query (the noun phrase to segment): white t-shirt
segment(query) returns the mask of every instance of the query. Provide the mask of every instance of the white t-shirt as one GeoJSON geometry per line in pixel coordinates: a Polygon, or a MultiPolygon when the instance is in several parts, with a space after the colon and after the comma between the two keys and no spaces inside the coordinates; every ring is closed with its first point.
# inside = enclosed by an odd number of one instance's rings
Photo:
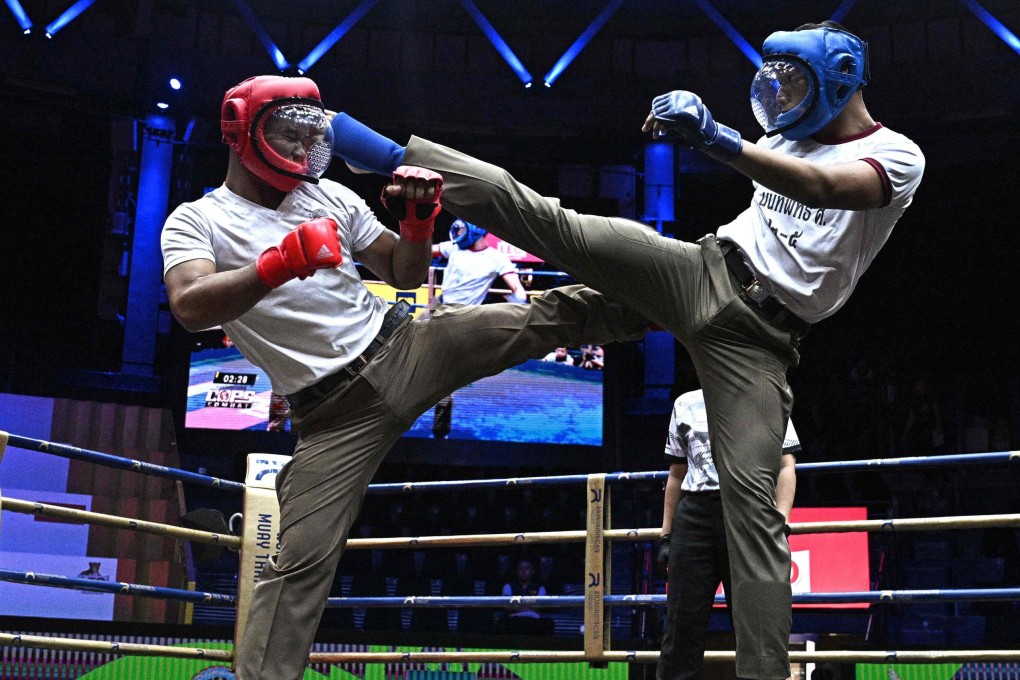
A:
{"type": "Polygon", "coordinates": [[[483,302],[494,278],[515,271],[515,266],[505,254],[494,248],[486,248],[480,251],[462,250],[450,240],[438,244],[441,255],[449,261],[443,275],[442,288],[442,302],[477,305],[483,302]]]}
{"type": "Polygon", "coordinates": [[[797,315],[812,324],[836,312],[848,299],[863,274],[888,238],[896,222],[909,205],[923,174],[925,160],[919,148],[907,137],[876,124],[873,130],[827,145],[811,139],[792,141],[779,136],[759,139],[759,146],[824,165],[834,165],[862,160],[871,164],[882,178],[887,200],[882,208],[858,211],[810,208],[754,182],[755,196],[751,206],[732,222],[719,228],[717,237],[735,242],[744,255],[746,262],[772,294],[797,315]]]}
{"type": "MultiPolygon", "coordinates": [[[[671,414],[671,419],[664,453],[666,462],[670,464],[687,463],[687,471],[680,489],[688,492],[719,491],[718,473],[713,460],[708,429],[707,414],[704,402],[703,392],[701,389],[682,394],[676,399],[671,414]]],[[[802,449],[791,419],[788,423],[783,445],[783,454],[796,454],[802,449]]]]}
{"type": "Polygon", "coordinates": [[[320,270],[304,280],[293,279],[274,290],[236,320],[223,324],[223,329],[246,358],[269,374],[275,393],[291,394],[346,366],[364,350],[379,331],[388,303],[370,293],[359,276],[352,255],[368,247],[385,229],[361,198],[345,187],[327,179],[317,185],[302,182],[275,211],[249,201],[221,186],[194,202],[182,204],[168,217],[162,233],[164,274],[176,265],[189,260],[206,259],[215,262],[217,272],[234,270],[252,264],[266,248],[279,244],[285,235],[300,223],[319,217],[331,217],[338,223],[343,263],[336,269],[320,270]]]}

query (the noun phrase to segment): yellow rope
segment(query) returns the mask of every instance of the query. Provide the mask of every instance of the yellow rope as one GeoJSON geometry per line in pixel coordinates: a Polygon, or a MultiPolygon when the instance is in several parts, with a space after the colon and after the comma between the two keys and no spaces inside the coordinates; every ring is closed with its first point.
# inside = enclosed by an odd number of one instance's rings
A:
{"type": "Polygon", "coordinates": [[[233,656],[231,650],[208,649],[107,641],[83,640],[54,637],[0,633],[0,646],[96,652],[96,653],[139,656],[159,656],[220,661],[231,661],[233,656]]]}
{"type": "MultiPolygon", "coordinates": [[[[906,531],[914,531],[969,528],[1020,527],[1020,514],[944,517],[795,523],[790,526],[793,534],[906,531]]],[[[548,532],[459,535],[451,536],[392,537],[349,539],[347,549],[453,547],[485,545],[532,544],[567,542],[583,542],[586,538],[586,530],[548,532]]],[[[642,529],[608,529],[603,532],[606,539],[618,540],[647,541],[657,539],[661,533],[659,528],[642,529]]]]}
{"type": "Polygon", "coordinates": [[[241,538],[227,534],[218,534],[158,523],[92,512],[79,509],[9,498],[5,497],[2,502],[3,509],[24,514],[29,514],[75,520],[80,522],[160,535],[202,543],[221,545],[230,548],[239,548],[242,542],[241,538]]]}

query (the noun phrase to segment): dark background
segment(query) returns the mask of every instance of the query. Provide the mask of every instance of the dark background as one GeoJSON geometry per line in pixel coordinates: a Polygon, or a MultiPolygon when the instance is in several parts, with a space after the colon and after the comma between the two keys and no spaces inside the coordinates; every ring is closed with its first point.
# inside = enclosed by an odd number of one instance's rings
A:
{"type": "MultiPolygon", "coordinates": [[[[850,8],[842,22],[870,43],[872,79],[864,98],[874,118],[918,142],[928,162],[915,199],[845,308],[813,329],[802,347],[803,365],[790,372],[804,461],[1020,449],[1020,391],[1016,345],[1020,80],[1020,56],[956,0],[843,1],[717,0],[712,5],[757,49],[770,32],[825,19],[839,7],[850,8]],[[941,411],[942,446],[902,438],[907,413],[923,403],[941,411]],[[927,402],[909,394],[918,379],[929,386],[927,402]]],[[[131,234],[120,214],[132,216],[138,159],[131,144],[158,100],[166,101],[177,128],[170,208],[222,182],[228,153],[218,139],[218,110],[224,90],[248,76],[277,70],[237,3],[218,0],[100,0],[48,41],[42,28],[67,8],[69,0],[22,0],[36,27],[26,36],[4,6],[0,22],[0,391],[166,406],[180,414],[188,335],[173,323],[164,302],[150,381],[122,375],[131,234]],[[185,82],[179,93],[166,88],[172,75],[185,82]]],[[[637,168],[639,213],[645,136],[639,130],[653,96],[680,87],[699,93],[716,117],[753,141],[760,133],[747,100],[754,67],[693,0],[626,1],[552,87],[525,88],[456,0],[381,0],[309,71],[331,109],[346,111],[401,142],[416,133],[502,165],[544,194],[559,195],[563,166],[631,165],[637,168]]],[[[671,400],[697,383],[683,349],[668,341],[664,350],[647,342],[609,348],[607,444],[601,452],[403,440],[376,478],[376,482],[659,468],[671,400]],[[667,376],[650,369],[674,363],[667,376]]],[[[870,518],[1017,512],[1017,469],[1007,469],[803,475],[796,505],[867,505],[870,518]]],[[[985,530],[968,550],[961,541],[934,556],[943,581],[935,580],[919,543],[895,533],[872,541],[872,573],[879,587],[1017,586],[1020,560],[1016,530],[985,530]],[[999,568],[988,577],[949,581],[947,569],[993,561],[999,568]]],[[[606,5],[603,0],[475,0],[478,7],[536,78],[541,78],[606,5]]],[[[690,241],[733,219],[751,200],[751,182],[721,166],[701,162],[697,172],[677,174],[676,220],[664,230],[690,241]]],[[[1015,646],[1020,634],[1015,604],[986,607],[980,635],[958,638],[947,610],[902,607],[877,620],[876,630],[904,631],[890,643],[930,649],[949,643],[1015,646]]],[[[359,4],[354,0],[250,0],[252,14],[290,60],[299,61],[359,4]]],[[[252,433],[198,437],[179,432],[182,467],[240,480],[248,451],[290,452],[290,436],[252,433]]],[[[661,490],[657,485],[614,498],[618,526],[656,526],[661,518],[661,490]]],[[[560,512],[557,497],[534,503],[489,495],[447,499],[455,509],[483,501],[481,514],[520,526],[505,510],[560,512]]],[[[327,176],[349,185],[375,205],[380,179],[352,175],[337,163],[327,176]]],[[[982,6],[1012,31],[1020,33],[1020,9],[1014,0],[983,0],[982,6]]],[[[378,521],[395,510],[391,497],[371,497],[360,522],[378,521]]],[[[563,196],[568,206],[597,211],[612,209],[593,189],[587,196],[563,196]]],[[[850,619],[840,613],[825,624],[797,624],[796,629],[837,630],[850,619]]],[[[189,507],[216,506],[223,499],[189,491],[189,507]]],[[[226,581],[237,575],[233,564],[222,568],[226,581]]],[[[654,646],[654,630],[642,634],[654,646]]]]}
{"type": "MultiPolygon", "coordinates": [[[[228,152],[218,141],[218,106],[225,89],[249,75],[277,70],[235,3],[101,0],[48,41],[41,27],[65,10],[65,3],[27,0],[22,5],[37,27],[24,36],[8,11],[0,10],[0,149],[4,246],[0,256],[0,390],[46,394],[75,391],[80,372],[118,373],[121,365],[127,276],[121,264],[130,239],[115,233],[114,216],[131,192],[130,130],[163,98],[176,122],[178,142],[191,122],[190,144],[178,144],[170,208],[221,182],[228,152]],[[171,75],[183,79],[184,89],[172,94],[165,84],[171,75]]],[[[847,424],[808,426],[810,406],[843,398],[837,388],[861,361],[889,376],[902,393],[915,377],[924,377],[959,425],[955,445],[974,410],[1007,419],[1010,438],[1016,440],[1017,383],[1013,317],[1016,304],[1019,57],[960,2],[858,0],[843,20],[870,43],[873,81],[864,94],[874,118],[916,140],[926,155],[928,168],[913,203],[846,308],[813,329],[803,348],[803,366],[790,374],[806,439],[847,424]]],[[[458,1],[440,0],[424,4],[382,0],[306,74],[317,81],[329,108],[347,111],[400,141],[417,133],[501,164],[545,194],[558,194],[557,173],[564,165],[634,165],[640,174],[646,136],[638,131],[653,96],[680,86],[700,93],[716,117],[753,139],[759,135],[746,95],[754,67],[693,2],[635,1],[624,4],[552,86],[526,89],[481,33],[458,1]]],[[[604,6],[602,2],[479,0],[477,5],[538,81],[604,6]]],[[[670,397],[696,385],[688,362],[677,348],[676,372],[665,399],[641,402],[644,347],[617,349],[622,366],[619,441],[605,463],[632,469],[656,466],[670,397]]],[[[750,181],[721,167],[709,173],[677,174],[677,221],[664,229],[691,241],[734,217],[750,201],[750,181]]],[[[289,59],[297,62],[358,5],[351,1],[300,0],[284,3],[256,0],[249,4],[262,26],[289,59]]],[[[769,32],[827,18],[838,3],[719,0],[715,6],[756,49],[769,32]]],[[[180,372],[179,338],[165,310],[153,373],[167,381],[159,388],[103,396],[165,403],[177,408],[172,389],[180,372]]],[[[352,176],[338,163],[327,174],[374,200],[379,180],[352,176]]],[[[1014,31],[1020,31],[1020,14],[1014,1],[988,0],[982,6],[1014,31]]],[[[567,205],[605,207],[595,195],[564,198],[567,205]]],[[[869,457],[870,451],[831,451],[836,458],[869,457]]]]}

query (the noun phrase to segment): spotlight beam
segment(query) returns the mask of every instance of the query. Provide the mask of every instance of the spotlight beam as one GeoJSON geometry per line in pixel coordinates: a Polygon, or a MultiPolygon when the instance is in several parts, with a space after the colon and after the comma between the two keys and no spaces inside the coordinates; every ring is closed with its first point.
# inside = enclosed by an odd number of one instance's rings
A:
{"type": "Polygon", "coordinates": [[[610,0],[610,2],[560,58],[549,72],[544,76],[543,81],[549,87],[571,63],[626,0],[610,0]]]}
{"type": "Polygon", "coordinates": [[[533,79],[530,73],[524,66],[520,60],[491,24],[471,0],[460,0],[460,4],[476,23],[481,31],[523,83],[529,88],[533,79]]]}
{"type": "Polygon", "coordinates": [[[33,26],[33,23],[18,0],[6,0],[6,4],[14,16],[21,29],[26,32],[30,31],[33,26]]]}
{"type": "Polygon", "coordinates": [[[50,36],[54,35],[65,26],[75,19],[83,12],[93,5],[96,0],[79,0],[63,12],[52,22],[46,26],[46,33],[50,36]]]}
{"type": "Polygon", "coordinates": [[[694,0],[699,7],[722,31],[755,66],[756,68],[760,68],[762,64],[762,58],[755,48],[748,43],[742,36],[714,6],[707,0],[694,0]]]}
{"type": "Polygon", "coordinates": [[[986,10],[975,0],[960,0],[961,3],[1012,49],[1020,55],[1020,38],[986,10]]]}
{"type": "Polygon", "coordinates": [[[261,43],[279,70],[284,72],[290,65],[280,49],[276,45],[265,30],[252,10],[244,0],[235,0],[235,4],[242,16],[255,33],[261,43]]]}
{"type": "Polygon", "coordinates": [[[376,4],[378,0],[364,0],[360,4],[315,47],[308,54],[298,65],[298,69],[303,73],[309,69],[330,49],[376,4]]]}
{"type": "Polygon", "coordinates": [[[835,11],[830,18],[833,21],[841,23],[846,16],[856,3],[856,0],[844,0],[835,11]]]}

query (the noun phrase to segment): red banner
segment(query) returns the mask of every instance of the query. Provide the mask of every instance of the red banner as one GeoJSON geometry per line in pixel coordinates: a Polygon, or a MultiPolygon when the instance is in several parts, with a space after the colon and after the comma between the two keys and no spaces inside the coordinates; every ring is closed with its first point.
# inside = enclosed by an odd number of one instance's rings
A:
{"type": "MultiPolygon", "coordinates": [[[[792,561],[791,582],[793,593],[854,592],[871,590],[867,532],[847,533],[799,534],[790,536],[789,541],[792,561]]],[[[791,523],[799,523],[866,520],[867,515],[865,507],[838,507],[834,508],[793,508],[791,515],[791,523]]],[[[829,604],[793,604],[798,609],[819,608],[867,608],[869,603],[833,603],[829,604]]],[[[721,586],[716,594],[723,594],[721,586]]]]}
{"type": "Polygon", "coordinates": [[[507,255],[511,261],[516,262],[543,263],[543,260],[507,242],[502,240],[488,232],[485,238],[488,245],[507,255]]]}

